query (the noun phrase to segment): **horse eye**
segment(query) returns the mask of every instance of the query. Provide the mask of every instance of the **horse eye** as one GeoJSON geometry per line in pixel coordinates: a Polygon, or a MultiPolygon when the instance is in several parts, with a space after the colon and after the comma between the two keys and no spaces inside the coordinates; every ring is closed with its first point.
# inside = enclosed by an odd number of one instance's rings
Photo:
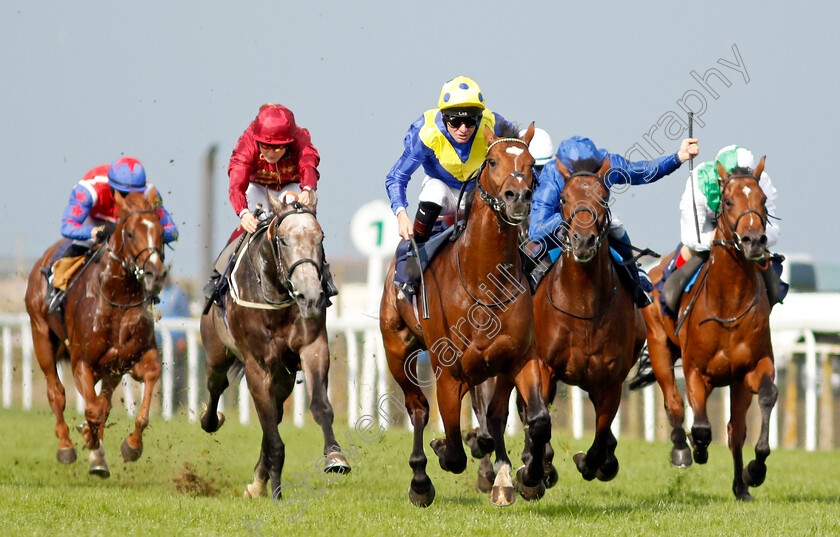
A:
{"type": "Polygon", "coordinates": [[[495,160],[491,158],[492,159],[488,159],[488,162],[489,166],[494,167],[496,165],[496,161],[495,160]]]}
{"type": "Polygon", "coordinates": [[[724,198],[723,200],[726,206],[732,206],[732,203],[730,199],[728,198],[724,198]]]}
{"type": "Polygon", "coordinates": [[[287,246],[287,243],[285,238],[281,236],[278,236],[278,241],[281,245],[286,246],[287,246]]]}
{"type": "Polygon", "coordinates": [[[134,235],[133,232],[129,231],[127,231],[127,237],[129,240],[133,240],[134,235]]]}

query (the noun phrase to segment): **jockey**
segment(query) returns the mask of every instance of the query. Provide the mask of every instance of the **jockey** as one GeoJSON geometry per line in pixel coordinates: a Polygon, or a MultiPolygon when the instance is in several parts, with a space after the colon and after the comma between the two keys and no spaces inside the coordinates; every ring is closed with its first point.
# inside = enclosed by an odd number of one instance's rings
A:
{"type": "MultiPolygon", "coordinates": [[[[738,167],[751,174],[756,165],[754,156],[748,149],[735,145],[730,145],[720,150],[715,160],[702,163],[694,171],[694,175],[686,181],[686,187],[680,203],[681,217],[681,245],[675,261],[675,271],[667,278],[663,292],[666,305],[673,313],[678,310],[680,297],[688,281],[708,258],[716,228],[716,217],[720,203],[720,186],[718,182],[717,167],[719,162],[730,175],[738,167]],[[694,217],[696,209],[700,240],[698,241],[694,217]],[[694,186],[692,199],[692,183],[694,186]]],[[[762,270],[771,306],[783,299],[787,285],[780,282],[781,260],[777,257],[773,257],[774,270],[762,270]]],[[[766,172],[761,173],[759,184],[766,197],[766,215],[775,216],[777,192],[766,172]]],[[[768,250],[779,240],[780,230],[778,224],[768,218],[765,232],[768,250]]]]}
{"type": "MultiPolygon", "coordinates": [[[[534,168],[535,176],[538,179],[545,165],[551,160],[554,155],[554,147],[553,142],[548,132],[535,126],[534,134],[528,147],[530,153],[535,160],[534,168]]],[[[524,136],[526,130],[524,129],[519,132],[520,137],[524,136]]]]}
{"type": "MultiPolygon", "coordinates": [[[[222,276],[235,249],[235,238],[242,232],[255,233],[259,221],[253,212],[259,203],[264,211],[260,219],[264,220],[272,214],[268,196],[269,191],[288,202],[290,197],[304,205],[317,204],[315,192],[319,175],[317,168],[320,160],[319,153],[312,144],[309,131],[297,125],[293,113],[283,105],[265,104],[240,137],[232,153],[228,169],[230,181],[229,192],[230,203],[241,222],[241,227],[235,230],[215,264],[209,281],[203,290],[208,301],[216,296],[221,285],[222,276]]],[[[335,296],[338,292],[333,282],[328,263],[324,260],[323,272],[326,297],[335,296]]]]}
{"type": "MultiPolygon", "coordinates": [[[[512,127],[503,117],[486,108],[483,95],[476,82],[466,76],[457,76],[443,85],[438,102],[438,107],[427,111],[411,124],[404,139],[404,151],[387,175],[385,183],[393,212],[397,215],[400,235],[406,242],[413,236],[418,244],[429,238],[433,226],[438,217],[455,215],[461,185],[483,164],[488,147],[483,128],[489,127],[498,135],[503,127],[512,127]],[[426,175],[422,184],[417,211],[413,225],[407,212],[406,188],[413,172],[422,166],[426,175]]],[[[461,211],[464,207],[466,195],[461,201],[461,211]]]]}
{"type": "MultiPolygon", "coordinates": [[[[558,159],[572,174],[575,161],[591,159],[602,163],[607,157],[611,165],[604,178],[607,188],[617,184],[627,184],[638,185],[653,182],[675,171],[681,164],[699,152],[696,139],[684,139],[676,153],[649,161],[632,162],[617,154],[609,153],[604,149],[600,149],[588,138],[574,136],[561,142],[556,155],[546,166],[540,177],[540,182],[535,191],[530,219],[530,240],[537,242],[536,249],[537,267],[529,274],[534,291],[552,263],[544,260],[549,255],[554,261],[562,245],[555,239],[563,229],[563,220],[561,210],[561,194],[566,182],[557,168],[558,159]]],[[[633,256],[629,237],[621,222],[613,212],[608,238],[612,247],[625,261],[633,256]]],[[[638,285],[634,293],[634,300],[640,308],[650,304],[650,297],[646,294],[653,289],[646,274],[642,276],[635,263],[626,265],[631,276],[638,285]]]]}
{"type": "MultiPolygon", "coordinates": [[[[71,192],[69,202],[64,211],[61,222],[61,236],[73,240],[60,256],[64,258],[78,257],[87,253],[94,244],[107,238],[116,227],[118,209],[115,203],[113,192],[118,190],[123,196],[133,192],[144,192],[152,185],[146,181],[146,175],[143,165],[137,160],[130,157],[120,157],[111,163],[98,166],[87,172],[81,181],[76,184],[71,192]]],[[[163,206],[160,196],[154,205],[164,230],[164,242],[169,243],[178,239],[178,231],[171,216],[163,206]]],[[[51,277],[47,301],[49,313],[53,313],[63,301],[65,290],[53,287],[51,277]]]]}

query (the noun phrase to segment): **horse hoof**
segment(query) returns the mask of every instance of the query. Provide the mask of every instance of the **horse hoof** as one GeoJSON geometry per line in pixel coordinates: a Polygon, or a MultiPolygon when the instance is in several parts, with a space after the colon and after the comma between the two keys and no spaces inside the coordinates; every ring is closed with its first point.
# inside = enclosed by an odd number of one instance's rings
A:
{"type": "Polygon", "coordinates": [[[763,484],[766,476],[766,465],[753,460],[744,469],[742,473],[742,477],[746,484],[751,487],[757,487],[763,484]]]}
{"type": "Polygon", "coordinates": [[[247,485],[244,494],[244,498],[249,499],[255,499],[261,497],[266,487],[253,483],[247,485]]]}
{"type": "Polygon", "coordinates": [[[490,493],[490,499],[493,504],[500,507],[507,507],[513,505],[515,501],[515,488],[512,486],[492,486],[490,493]]]}
{"type": "Polygon", "coordinates": [[[545,470],[543,481],[547,489],[554,487],[557,483],[559,479],[558,473],[553,464],[549,463],[545,470]]]}
{"type": "Polygon", "coordinates": [[[329,472],[333,473],[346,474],[351,471],[351,467],[345,457],[339,452],[330,452],[326,459],[329,463],[324,468],[324,472],[329,472]]]}
{"type": "Polygon", "coordinates": [[[693,453],[694,457],[694,461],[699,464],[706,464],[708,461],[708,449],[705,447],[695,446],[693,453]]]}
{"type": "Polygon", "coordinates": [[[495,480],[495,474],[491,472],[491,473],[486,475],[479,472],[475,489],[482,493],[488,493],[492,490],[493,484],[495,480]]]}
{"type": "Polygon", "coordinates": [[[733,489],[735,493],[736,498],[740,501],[746,502],[750,502],[753,501],[753,498],[748,491],[746,487],[745,486],[745,490],[741,492],[737,492],[733,489]]]}
{"type": "Polygon", "coordinates": [[[518,490],[523,499],[527,501],[533,501],[541,499],[544,495],[546,490],[545,484],[540,480],[536,486],[528,486],[524,484],[524,479],[526,471],[526,466],[521,466],[517,471],[516,475],[518,483],[518,490]]]}
{"type": "Polygon", "coordinates": [[[445,439],[434,439],[430,441],[430,446],[435,453],[438,457],[442,458],[445,450],[445,439]]]}
{"type": "Polygon", "coordinates": [[[606,482],[610,481],[615,478],[615,477],[619,471],[619,464],[616,459],[614,464],[605,464],[600,467],[596,473],[596,478],[601,481],[606,482]]]}
{"type": "Polygon", "coordinates": [[[76,451],[74,447],[68,448],[59,448],[57,451],[57,459],[59,463],[66,464],[71,464],[77,460],[77,456],[76,451]]]}
{"type": "Polygon", "coordinates": [[[433,484],[430,484],[429,490],[424,493],[418,493],[410,486],[408,493],[411,503],[418,507],[427,507],[432,504],[435,498],[435,489],[433,484]]]}
{"type": "Polygon", "coordinates": [[[573,456],[573,460],[578,470],[582,476],[585,480],[590,481],[594,479],[596,475],[596,472],[589,469],[585,462],[586,454],[582,452],[578,452],[573,456]]]}
{"type": "Polygon", "coordinates": [[[139,459],[141,455],[143,450],[142,445],[138,448],[134,448],[128,444],[127,439],[125,439],[120,448],[121,456],[125,462],[133,462],[139,459]]]}
{"type": "Polygon", "coordinates": [[[110,472],[107,464],[101,463],[96,465],[92,464],[89,469],[89,475],[95,475],[103,479],[110,477],[110,472]]]}
{"type": "Polygon", "coordinates": [[[671,454],[671,465],[676,468],[687,468],[691,466],[693,461],[692,460],[691,451],[687,446],[686,448],[680,449],[673,448],[671,454]]]}
{"type": "Polygon", "coordinates": [[[208,433],[215,433],[221,428],[225,421],[225,417],[222,413],[217,411],[214,419],[208,416],[206,409],[201,415],[200,422],[203,430],[208,433]]]}

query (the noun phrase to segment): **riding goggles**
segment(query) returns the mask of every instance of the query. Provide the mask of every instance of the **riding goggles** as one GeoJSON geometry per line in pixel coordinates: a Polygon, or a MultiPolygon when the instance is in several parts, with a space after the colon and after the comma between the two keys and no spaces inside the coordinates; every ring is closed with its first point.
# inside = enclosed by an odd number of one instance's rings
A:
{"type": "Polygon", "coordinates": [[[463,116],[453,117],[442,114],[444,121],[450,126],[455,129],[457,129],[464,125],[469,129],[477,126],[479,118],[474,116],[463,116]]]}
{"type": "Polygon", "coordinates": [[[258,142],[258,146],[262,149],[268,151],[273,151],[278,152],[286,148],[287,144],[269,144],[261,142],[258,142]]]}

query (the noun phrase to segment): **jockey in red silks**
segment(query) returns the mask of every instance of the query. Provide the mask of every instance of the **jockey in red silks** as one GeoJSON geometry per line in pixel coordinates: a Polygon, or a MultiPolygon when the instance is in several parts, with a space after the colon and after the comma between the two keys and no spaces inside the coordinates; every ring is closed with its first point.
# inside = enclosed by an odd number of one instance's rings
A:
{"type": "MultiPolygon", "coordinates": [[[[152,185],[146,181],[146,171],[138,160],[131,157],[120,157],[111,163],[98,166],[88,171],[83,178],[74,186],[61,220],[61,235],[73,241],[59,248],[60,257],[76,257],[84,255],[98,241],[104,240],[112,233],[116,226],[118,212],[113,193],[118,190],[123,196],[133,192],[144,193],[152,185]]],[[[164,243],[169,243],[178,239],[178,230],[170,214],[163,206],[160,195],[154,205],[164,230],[164,243]]],[[[64,291],[56,289],[50,285],[47,302],[50,313],[54,312],[63,300],[64,291]]]]}
{"type": "MultiPolygon", "coordinates": [[[[228,168],[230,181],[229,194],[231,205],[241,221],[241,226],[236,229],[214,265],[208,284],[204,288],[205,297],[209,300],[215,297],[221,285],[222,275],[225,271],[236,244],[233,240],[243,232],[254,233],[260,220],[272,215],[268,192],[288,202],[296,200],[303,205],[314,205],[318,202],[315,194],[319,173],[317,169],[321,156],[312,144],[309,131],[297,125],[292,111],[282,105],[265,104],[240,137],[233,151],[228,168]],[[259,219],[253,214],[258,203],[262,206],[263,213],[259,219]]],[[[335,296],[338,292],[333,282],[328,262],[322,268],[326,297],[335,296]]]]}

